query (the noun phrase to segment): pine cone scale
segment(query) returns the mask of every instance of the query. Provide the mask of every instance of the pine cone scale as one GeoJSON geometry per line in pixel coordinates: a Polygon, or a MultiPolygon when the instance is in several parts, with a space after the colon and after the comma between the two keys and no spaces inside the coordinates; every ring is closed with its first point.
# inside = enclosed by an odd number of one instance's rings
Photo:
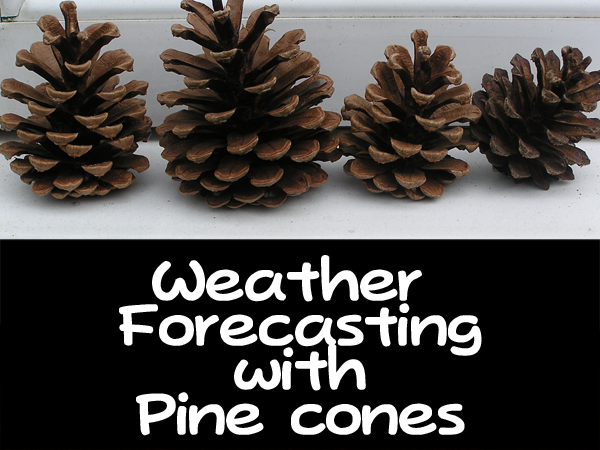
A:
{"type": "Polygon", "coordinates": [[[398,184],[406,189],[414,189],[424,184],[427,180],[425,173],[417,169],[414,169],[410,171],[406,170],[407,169],[394,168],[392,172],[398,184]]]}
{"type": "Polygon", "coordinates": [[[377,162],[381,164],[385,164],[390,163],[396,161],[400,158],[399,156],[385,151],[380,150],[373,145],[368,146],[368,152],[372,159],[377,162]]]}
{"type": "MultiPolygon", "coordinates": [[[[46,158],[35,155],[29,155],[26,159],[29,165],[35,168],[39,172],[44,172],[51,169],[58,164],[57,160],[46,158]]],[[[24,161],[22,160],[14,160],[17,161],[24,161]]]]}
{"type": "Polygon", "coordinates": [[[20,176],[25,174],[31,170],[33,166],[33,165],[29,163],[30,162],[25,159],[21,160],[19,159],[15,160],[14,160],[10,163],[10,167],[12,171],[16,174],[20,176]]]}
{"type": "Polygon", "coordinates": [[[242,155],[246,154],[252,150],[256,147],[259,141],[258,134],[253,132],[248,133],[232,132],[227,135],[227,151],[232,154],[238,155],[242,155]]]}
{"type": "Polygon", "coordinates": [[[246,155],[239,156],[229,155],[224,155],[220,161],[214,173],[215,177],[220,180],[232,183],[241,179],[249,172],[252,158],[246,155]]]}
{"type": "Polygon", "coordinates": [[[33,102],[40,105],[44,105],[46,107],[53,108],[56,106],[48,96],[38,91],[30,86],[15,79],[4,79],[1,84],[1,93],[3,97],[14,99],[22,103],[27,104],[33,102]]]}
{"type": "Polygon", "coordinates": [[[81,42],[79,52],[80,52],[79,61],[91,60],[97,53],[100,49],[108,44],[113,40],[121,36],[117,27],[112,23],[104,23],[92,25],[81,32],[78,38],[81,42]]]}
{"type": "MultiPolygon", "coordinates": [[[[569,87],[566,93],[567,96],[584,91],[590,88],[594,88],[594,85],[600,84],[600,71],[596,71],[588,73],[584,73],[580,80],[576,82],[573,86],[569,87]]],[[[597,88],[593,89],[596,90],[597,88]]]]}
{"type": "Polygon", "coordinates": [[[46,139],[45,134],[33,132],[22,130],[17,130],[16,132],[17,136],[23,143],[28,144],[34,144],[46,139]]]}
{"type": "Polygon", "coordinates": [[[574,146],[570,145],[549,146],[542,142],[537,141],[537,144],[543,148],[548,152],[560,158],[564,158],[566,164],[571,165],[575,164],[579,166],[584,166],[590,164],[590,160],[587,155],[584,151],[574,146]]]}
{"type": "Polygon", "coordinates": [[[26,50],[22,50],[17,53],[16,65],[19,67],[25,67],[29,70],[34,72],[55,85],[59,87],[64,87],[64,81],[62,77],[59,73],[53,72],[52,68],[45,64],[32,54],[26,50]]]}
{"type": "Polygon", "coordinates": [[[256,202],[263,197],[265,193],[265,189],[257,187],[249,185],[237,190],[233,196],[234,199],[241,202],[245,204],[252,203],[256,202]]]}
{"type": "Polygon", "coordinates": [[[278,160],[288,153],[292,145],[292,141],[286,138],[280,138],[261,144],[257,145],[254,149],[256,156],[262,160],[269,161],[273,161],[278,160]]]}
{"type": "Polygon", "coordinates": [[[420,191],[426,196],[430,198],[437,198],[441,197],[444,192],[445,188],[443,184],[431,178],[428,178],[425,183],[419,186],[420,191]]]}
{"type": "Polygon", "coordinates": [[[425,149],[420,152],[421,155],[426,161],[431,162],[437,162],[442,160],[446,157],[448,153],[448,149],[436,150],[425,150],[425,149]]]}
{"type": "Polygon", "coordinates": [[[33,183],[32,189],[33,193],[39,196],[44,196],[50,194],[55,188],[52,178],[48,177],[41,177],[36,179],[33,183]]]}

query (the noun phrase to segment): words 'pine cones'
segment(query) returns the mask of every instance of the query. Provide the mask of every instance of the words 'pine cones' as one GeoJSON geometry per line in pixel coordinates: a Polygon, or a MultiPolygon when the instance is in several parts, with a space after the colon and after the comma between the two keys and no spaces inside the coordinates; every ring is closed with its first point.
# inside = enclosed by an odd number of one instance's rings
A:
{"type": "Polygon", "coordinates": [[[193,28],[177,25],[172,26],[172,35],[196,42],[204,48],[204,54],[196,56],[170,49],[160,55],[166,70],[183,75],[187,89],[159,94],[158,99],[163,106],[185,105],[188,109],[170,114],[158,128],[163,158],[169,161],[166,171],[173,179],[181,181],[180,192],[187,195],[200,194],[211,207],[227,206],[233,208],[253,203],[276,208],[289,196],[298,195],[325,182],[328,175],[313,161],[333,161],[339,159],[338,140],[331,132],[340,124],[340,116],[315,106],[333,94],[333,82],[329,77],[319,74],[320,62],[308,52],[300,50],[299,43],[305,40],[305,32],[301,30],[288,31],[271,47],[265,31],[279,13],[278,5],[266,6],[251,13],[245,27],[241,24],[243,0],[229,0],[224,9],[220,0],[213,1],[213,9],[192,0],[183,0],[181,7],[189,12],[187,20],[193,28]]]}
{"type": "Polygon", "coordinates": [[[574,164],[582,166],[590,162],[585,152],[574,145],[584,137],[597,139],[600,135],[600,120],[587,118],[584,112],[593,112],[600,97],[600,71],[585,72],[592,58],[586,57],[576,48],[564,47],[562,51],[563,67],[555,53],[551,51],[545,54],[538,47],[531,56],[537,68],[537,86],[534,79],[529,62],[517,53],[512,60],[512,83],[506,70],[496,69],[493,76],[486,74],[482,82],[484,90],[473,94],[473,102],[482,112],[483,118],[479,123],[472,125],[472,135],[480,141],[480,149],[496,171],[513,178],[516,183],[530,178],[543,189],[548,189],[550,179],[574,180],[574,175],[570,166],[574,164]]]}
{"type": "Polygon", "coordinates": [[[75,2],[63,2],[59,6],[65,18],[65,28],[52,16],[43,16],[37,23],[43,34],[43,42],[35,42],[29,51],[23,49],[17,53],[17,66],[24,66],[48,81],[34,88],[14,79],[6,79],[1,83],[2,95],[26,104],[32,116],[26,119],[14,114],[5,114],[0,119],[0,123],[6,130],[15,130],[21,142],[6,142],[0,146],[0,152],[8,159],[14,158],[9,166],[28,184],[33,183],[33,192],[38,195],[50,194],[59,199],[67,196],[104,195],[116,188],[120,189],[128,186],[136,179],[129,169],[141,172],[150,166],[146,157],[133,154],[138,147],[136,142],[147,139],[150,134],[151,120],[146,116],[145,101],[133,97],[146,94],[147,82],[135,81],[119,86],[119,73],[132,70],[134,60],[123,50],[107,51],[100,56],[100,49],[121,34],[113,23],[95,24],[80,32],[75,2]]]}
{"type": "Polygon", "coordinates": [[[345,155],[354,156],[344,166],[345,172],[363,181],[369,190],[376,193],[387,192],[398,198],[407,197],[417,201],[426,197],[441,197],[445,186],[469,173],[468,163],[447,155],[450,149],[456,148],[474,151],[479,144],[469,134],[468,127],[449,126],[458,122],[477,121],[481,115],[478,109],[471,104],[471,92],[469,86],[462,83],[462,75],[451,63],[455,56],[454,50],[447,46],[438,46],[432,54],[427,44],[428,33],[423,30],[415,30],[411,36],[414,47],[414,63],[405,47],[390,44],[384,52],[388,62],[377,62],[370,71],[378,83],[367,85],[365,99],[356,95],[346,96],[342,116],[351,122],[351,132],[340,133],[340,146],[345,155]]]}

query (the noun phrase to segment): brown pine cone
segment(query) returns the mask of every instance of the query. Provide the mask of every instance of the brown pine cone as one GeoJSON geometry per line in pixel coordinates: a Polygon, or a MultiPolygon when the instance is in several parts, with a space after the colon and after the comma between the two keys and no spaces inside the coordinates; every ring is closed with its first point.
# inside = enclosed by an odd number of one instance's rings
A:
{"type": "Polygon", "coordinates": [[[387,192],[398,198],[407,197],[419,201],[425,197],[441,197],[445,186],[466,175],[470,171],[467,163],[448,155],[449,149],[456,148],[474,151],[478,144],[469,134],[468,127],[451,126],[459,122],[477,121],[481,115],[478,109],[470,104],[471,94],[469,86],[462,83],[462,75],[451,63],[455,56],[454,50],[448,46],[438,46],[432,54],[427,44],[428,33],[424,30],[415,30],[411,36],[414,47],[414,63],[407,49],[398,45],[389,45],[384,52],[388,62],[376,62],[371,71],[378,84],[367,85],[365,99],[355,95],[346,97],[342,116],[351,122],[351,132],[340,133],[340,147],[344,154],[355,158],[348,161],[344,167],[345,172],[363,181],[368,190],[376,193],[387,192]]]}
{"type": "Polygon", "coordinates": [[[320,62],[308,52],[300,50],[299,43],[305,40],[305,32],[301,30],[288,31],[272,47],[265,31],[279,13],[278,5],[266,6],[251,13],[245,27],[241,23],[243,0],[229,0],[225,9],[219,0],[213,1],[213,9],[192,0],[182,0],[181,7],[189,12],[187,20],[192,28],[176,25],[172,27],[172,34],[203,46],[204,54],[196,56],[170,49],[160,55],[166,70],[183,75],[187,89],[159,94],[158,101],[166,106],[185,105],[187,109],[169,115],[158,129],[163,158],[169,161],[165,172],[180,183],[180,192],[186,195],[200,194],[209,206],[237,208],[246,204],[258,204],[270,207],[280,206],[288,196],[298,195],[325,182],[328,176],[315,161],[333,161],[339,159],[338,140],[332,133],[341,120],[338,114],[324,111],[316,105],[333,94],[333,82],[329,77],[319,74],[320,62]]]}
{"type": "Polygon", "coordinates": [[[506,70],[496,69],[493,76],[486,74],[482,82],[484,90],[473,94],[473,102],[482,112],[483,120],[472,126],[472,135],[480,141],[480,150],[497,171],[512,178],[517,183],[531,178],[535,184],[544,189],[548,190],[550,179],[574,180],[574,176],[571,165],[585,166],[590,162],[585,152],[575,145],[584,137],[596,139],[600,136],[600,120],[587,118],[584,113],[594,110],[600,97],[600,71],[590,72],[585,71],[591,62],[591,57],[584,58],[580,50],[566,46],[562,50],[563,67],[555,53],[551,51],[546,54],[539,48],[534,51],[531,57],[537,68],[537,85],[534,79],[529,62],[517,53],[512,60],[512,83],[506,70]]]}
{"type": "Polygon", "coordinates": [[[23,49],[17,53],[17,66],[24,66],[48,81],[34,88],[14,79],[6,79],[1,83],[2,95],[26,104],[33,115],[26,119],[14,114],[5,114],[0,119],[0,123],[6,130],[15,130],[21,142],[6,142],[0,146],[0,152],[8,159],[14,158],[9,166],[28,184],[33,183],[32,191],[38,195],[51,194],[54,198],[77,197],[88,195],[104,195],[116,188],[121,189],[130,185],[135,178],[129,169],[141,172],[150,166],[146,157],[133,154],[139,146],[135,143],[150,136],[151,119],[146,116],[145,101],[133,97],[146,94],[147,82],[133,81],[120,87],[118,73],[132,71],[133,59],[123,50],[107,51],[100,56],[100,49],[121,34],[113,23],[95,24],[80,32],[75,2],[61,2],[60,7],[65,19],[64,29],[55,16],[43,16],[37,24],[43,32],[43,42],[35,42],[29,51],[23,49]]]}

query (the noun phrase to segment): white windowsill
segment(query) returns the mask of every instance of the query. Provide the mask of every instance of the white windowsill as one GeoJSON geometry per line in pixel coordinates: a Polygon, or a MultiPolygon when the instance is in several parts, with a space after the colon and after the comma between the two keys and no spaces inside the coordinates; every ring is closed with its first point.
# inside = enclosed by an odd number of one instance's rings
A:
{"type": "MultiPolygon", "coordinates": [[[[471,173],[447,187],[441,199],[416,201],[368,192],[361,182],[343,172],[344,158],[334,163],[321,163],[321,167],[329,173],[329,179],[325,184],[297,197],[289,198],[277,209],[247,206],[234,210],[209,208],[199,196],[187,197],[178,192],[179,185],[163,172],[167,162],[160,157],[162,149],[155,138],[146,143],[141,143],[137,152],[149,158],[151,166],[147,171],[136,175],[135,183],[122,191],[116,191],[102,197],[56,200],[50,196],[38,197],[10,170],[8,162],[0,160],[0,185],[3,194],[0,198],[0,238],[89,238],[238,239],[316,238],[321,239],[443,239],[485,239],[489,238],[528,239],[600,239],[600,142],[587,140],[580,145],[588,154],[592,162],[586,167],[574,167],[575,181],[553,182],[547,192],[531,184],[514,184],[510,179],[492,171],[491,166],[478,150],[470,154],[464,151],[452,150],[451,155],[469,162],[471,173]]],[[[14,134],[0,133],[0,142],[15,138],[14,134]]]]}

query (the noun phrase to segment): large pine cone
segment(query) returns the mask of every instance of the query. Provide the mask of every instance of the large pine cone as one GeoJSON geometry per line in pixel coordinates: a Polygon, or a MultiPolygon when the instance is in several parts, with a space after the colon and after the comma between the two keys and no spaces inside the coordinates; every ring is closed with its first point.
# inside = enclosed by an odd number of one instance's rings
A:
{"type": "Polygon", "coordinates": [[[340,116],[315,106],[333,94],[333,82],[329,77],[319,74],[320,62],[298,46],[305,38],[305,32],[301,30],[288,31],[273,47],[264,32],[279,12],[277,5],[261,8],[251,13],[245,27],[241,25],[243,0],[230,0],[224,9],[220,1],[213,1],[214,11],[205,5],[191,0],[183,0],[181,7],[189,12],[187,20],[193,28],[176,25],[172,27],[173,35],[195,42],[203,47],[205,53],[197,57],[170,48],[161,55],[166,70],[183,75],[187,89],[159,94],[158,101],[167,106],[185,105],[188,109],[170,114],[158,128],[163,158],[169,161],[166,171],[174,180],[181,181],[180,192],[186,195],[200,194],[211,207],[227,206],[233,208],[253,203],[276,208],[289,196],[298,195],[325,182],[328,176],[314,161],[333,161],[339,159],[338,140],[331,132],[340,124],[340,116]]]}
{"type": "Polygon", "coordinates": [[[376,193],[387,192],[398,198],[407,197],[417,201],[426,197],[441,197],[445,186],[469,173],[468,163],[449,156],[448,151],[453,148],[474,151],[479,143],[470,137],[468,127],[450,126],[458,122],[477,121],[481,114],[477,108],[470,104],[471,94],[469,86],[462,83],[462,75],[451,63],[455,56],[454,50],[448,46],[438,46],[432,54],[427,44],[428,33],[423,30],[415,30],[411,36],[414,47],[414,64],[406,48],[398,45],[389,45],[384,52],[388,62],[377,62],[370,71],[378,83],[367,85],[365,99],[355,95],[346,97],[342,116],[351,122],[351,132],[340,133],[340,146],[345,155],[354,156],[344,166],[345,172],[363,181],[369,190],[376,193]]]}
{"type": "Polygon", "coordinates": [[[472,125],[472,135],[480,140],[480,149],[496,171],[513,178],[516,183],[530,178],[543,189],[548,189],[550,179],[574,180],[574,175],[570,166],[574,164],[582,166],[590,162],[585,152],[575,145],[583,137],[600,138],[600,120],[587,118],[584,112],[593,112],[600,97],[600,71],[590,72],[585,71],[591,62],[591,58],[585,58],[577,48],[565,47],[562,50],[563,66],[561,70],[559,57],[551,51],[546,54],[539,48],[534,51],[531,57],[537,68],[537,86],[534,79],[529,62],[517,53],[512,60],[512,83],[506,70],[496,69],[493,77],[487,73],[483,78],[482,85],[485,90],[473,94],[473,103],[482,111],[483,119],[477,124],[472,125]]]}
{"type": "Polygon", "coordinates": [[[146,116],[145,101],[133,97],[146,94],[147,82],[133,81],[120,87],[118,74],[132,70],[134,60],[123,50],[108,51],[99,56],[101,48],[121,34],[113,23],[95,24],[80,32],[75,2],[62,2],[60,7],[65,19],[64,29],[55,16],[43,16],[37,24],[43,32],[43,42],[35,42],[29,51],[23,49],[17,53],[17,66],[24,66],[48,81],[34,88],[14,79],[6,79],[1,83],[2,95],[26,104],[33,115],[26,119],[14,114],[5,114],[0,119],[0,123],[6,130],[15,130],[21,142],[7,142],[0,146],[0,152],[8,159],[15,157],[9,166],[28,184],[33,183],[33,192],[38,195],[50,194],[56,198],[75,197],[86,195],[104,195],[116,188],[126,188],[136,179],[129,169],[140,172],[147,169],[149,164],[146,157],[133,154],[139,146],[135,143],[150,136],[151,120],[146,116]]]}

